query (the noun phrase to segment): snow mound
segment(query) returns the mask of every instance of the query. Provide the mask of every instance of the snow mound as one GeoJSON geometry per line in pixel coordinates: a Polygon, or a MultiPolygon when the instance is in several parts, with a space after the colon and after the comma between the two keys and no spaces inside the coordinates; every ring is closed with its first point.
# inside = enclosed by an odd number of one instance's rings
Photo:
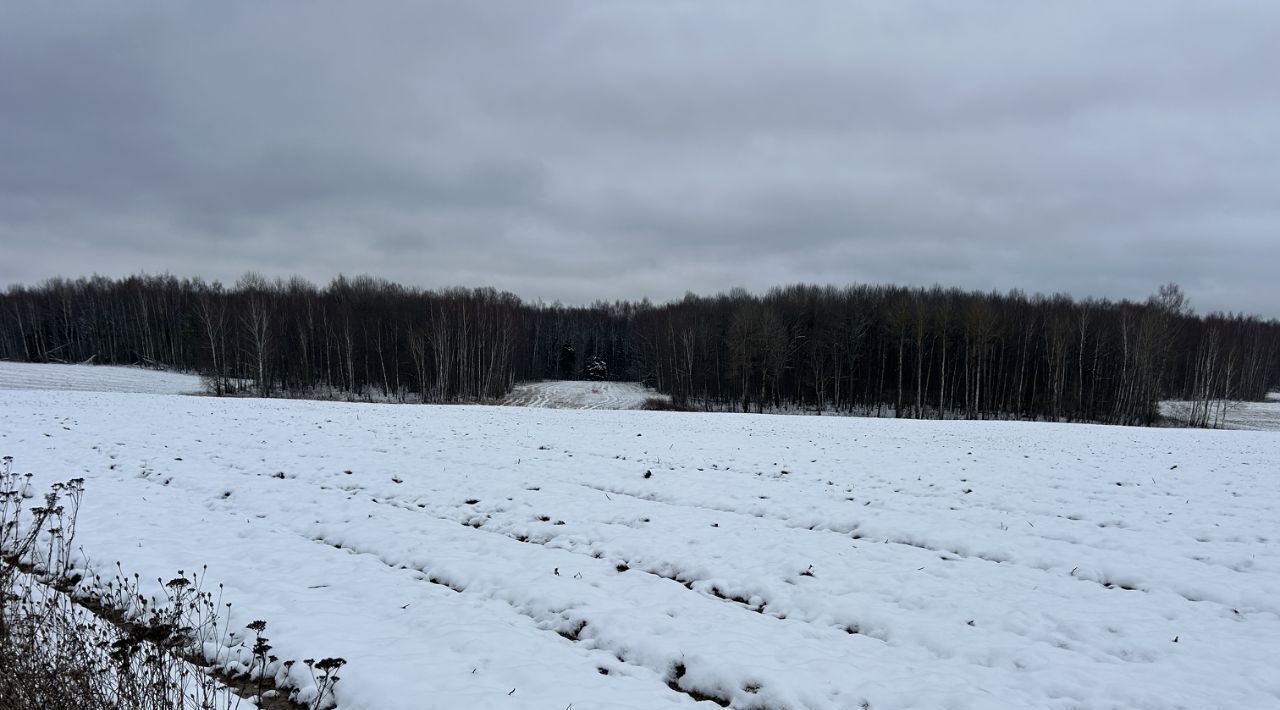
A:
{"type": "Polygon", "coordinates": [[[131,367],[67,364],[43,364],[0,361],[0,390],[60,390],[160,394],[186,394],[203,390],[199,376],[193,375],[131,367]]]}

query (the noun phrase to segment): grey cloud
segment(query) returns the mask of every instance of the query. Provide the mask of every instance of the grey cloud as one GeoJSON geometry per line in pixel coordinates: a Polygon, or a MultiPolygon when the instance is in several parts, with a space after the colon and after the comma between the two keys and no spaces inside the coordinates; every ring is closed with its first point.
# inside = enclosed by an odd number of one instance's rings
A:
{"type": "Polygon", "coordinates": [[[546,300],[665,298],[738,286],[759,289],[786,282],[898,282],[1140,298],[1168,279],[1179,280],[1200,309],[1249,310],[1280,318],[1280,285],[1270,272],[1280,261],[1280,101],[1269,73],[1280,60],[1280,9],[1263,2],[842,3],[607,3],[561,0],[543,3],[48,3],[0,7],[0,283],[32,282],[55,274],[165,272],[231,281],[248,269],[324,282],[338,273],[366,272],[422,286],[492,285],[546,300]]]}

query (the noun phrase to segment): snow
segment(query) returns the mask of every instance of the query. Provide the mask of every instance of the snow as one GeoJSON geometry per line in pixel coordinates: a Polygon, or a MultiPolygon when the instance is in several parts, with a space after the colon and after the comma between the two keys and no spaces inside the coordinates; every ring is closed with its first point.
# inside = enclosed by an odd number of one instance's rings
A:
{"type": "Polygon", "coordinates": [[[464,406],[404,406],[57,391],[0,391],[0,449],[39,484],[83,475],[87,491],[77,536],[93,564],[107,571],[117,561],[148,580],[208,564],[207,578],[223,582],[235,625],[264,618],[275,655],[347,658],[336,695],[343,710],[447,708],[717,708],[704,697],[722,698],[738,708],[1280,708],[1280,539],[1274,521],[1280,498],[1280,434],[1265,432],[1152,429],[1000,422],[955,422],[464,406]]]}
{"type": "MultiPolygon", "coordinates": [[[[1225,402],[1225,415],[1219,425],[1221,428],[1262,431],[1280,431],[1280,392],[1268,393],[1266,401],[1260,402],[1225,402]]],[[[1161,401],[1161,414],[1173,420],[1186,422],[1193,407],[1193,403],[1184,401],[1161,401]]],[[[1219,401],[1214,403],[1214,412],[1224,404],[1219,401]]]]}
{"type": "Polygon", "coordinates": [[[577,381],[543,381],[517,384],[511,393],[500,403],[507,406],[571,409],[608,409],[612,410],[641,409],[647,400],[652,398],[667,399],[666,396],[635,382],[577,381]]]}
{"type": "Polygon", "coordinates": [[[0,390],[64,390],[166,394],[200,393],[203,389],[199,376],[165,371],[129,367],[70,364],[47,364],[0,361],[0,390]]]}

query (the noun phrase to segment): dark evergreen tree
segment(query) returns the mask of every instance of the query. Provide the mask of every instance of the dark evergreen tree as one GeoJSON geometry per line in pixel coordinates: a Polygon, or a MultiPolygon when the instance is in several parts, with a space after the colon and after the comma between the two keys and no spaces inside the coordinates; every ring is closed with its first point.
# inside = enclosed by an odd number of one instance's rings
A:
{"type": "Polygon", "coordinates": [[[606,362],[601,358],[597,356],[592,356],[588,360],[584,369],[588,379],[596,381],[608,380],[608,368],[606,362]]]}

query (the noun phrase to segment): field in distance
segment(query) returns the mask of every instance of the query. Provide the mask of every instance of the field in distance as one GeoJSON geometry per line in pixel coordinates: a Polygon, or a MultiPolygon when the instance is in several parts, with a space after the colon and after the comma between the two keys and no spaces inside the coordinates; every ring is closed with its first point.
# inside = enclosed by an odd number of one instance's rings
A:
{"type": "Polygon", "coordinates": [[[517,384],[511,393],[501,401],[502,405],[565,409],[601,409],[614,410],[641,409],[647,400],[654,398],[665,400],[670,398],[635,382],[579,381],[543,381],[517,384]]]}
{"type": "Polygon", "coordinates": [[[165,394],[190,394],[202,392],[203,387],[200,376],[195,375],[132,367],[100,366],[77,364],[43,364],[0,361],[0,390],[63,390],[165,394]]]}
{"type": "Polygon", "coordinates": [[[109,574],[116,562],[147,580],[208,565],[208,579],[224,584],[235,624],[267,619],[273,652],[283,657],[346,657],[337,699],[344,710],[447,708],[618,708],[712,707],[763,708],[1130,708],[1277,707],[1280,679],[1273,671],[1280,640],[1280,548],[1273,517],[1280,504],[1280,441],[1275,433],[1131,428],[1000,422],[950,422],[465,406],[408,406],[12,389],[0,391],[0,449],[41,486],[78,475],[87,481],[77,540],[97,569],[109,574]]]}

